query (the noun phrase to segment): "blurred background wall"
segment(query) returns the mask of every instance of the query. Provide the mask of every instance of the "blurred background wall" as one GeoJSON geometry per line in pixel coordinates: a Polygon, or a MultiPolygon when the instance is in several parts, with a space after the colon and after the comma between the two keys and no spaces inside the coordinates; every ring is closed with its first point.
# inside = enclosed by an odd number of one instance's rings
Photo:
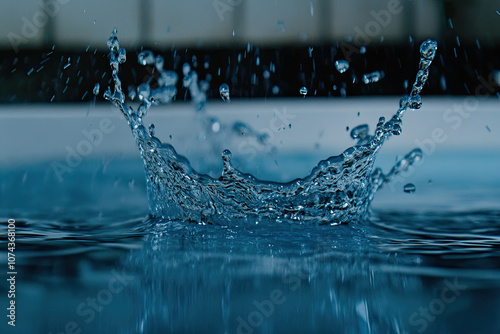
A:
{"type": "MultiPolygon", "coordinates": [[[[168,66],[175,69],[185,61],[210,59],[210,64],[228,58],[227,64],[221,63],[210,67],[212,77],[221,77],[220,81],[234,81],[233,91],[242,96],[268,96],[274,86],[279,87],[279,96],[296,96],[297,87],[302,85],[313,88],[317,95],[327,96],[340,94],[334,72],[328,73],[337,59],[347,59],[355,70],[356,78],[376,69],[378,64],[388,82],[384,87],[366,89],[352,86],[348,91],[352,94],[400,94],[405,79],[400,74],[403,61],[415,61],[409,55],[418,55],[418,43],[427,38],[435,38],[440,44],[444,79],[436,77],[428,83],[433,87],[429,93],[442,94],[466,94],[478,76],[498,76],[496,70],[500,68],[496,60],[500,44],[500,0],[206,0],[0,0],[2,15],[0,22],[0,102],[30,101],[67,101],[80,100],[89,89],[85,82],[108,80],[104,72],[94,73],[105,65],[106,40],[115,26],[118,30],[121,44],[131,52],[146,47],[165,54],[168,66]],[[280,73],[266,89],[260,75],[266,71],[256,71],[255,87],[237,86],[243,82],[252,81],[252,77],[235,77],[229,61],[243,52],[245,57],[268,59],[262,66],[279,66],[280,73]],[[83,79],[73,78],[67,83],[49,83],[57,76],[63,77],[67,68],[83,79]],[[315,64],[306,63],[308,51],[315,64]],[[364,59],[358,56],[368,50],[364,59]],[[461,79],[460,86],[452,83],[461,79]],[[84,54],[93,54],[93,58],[84,54]]],[[[242,63],[239,70],[244,67],[250,73],[248,66],[242,63]]]]}
{"type": "Polygon", "coordinates": [[[494,43],[500,42],[500,2],[491,0],[267,0],[67,0],[0,0],[3,15],[0,24],[0,47],[5,50],[35,48],[56,44],[59,48],[80,50],[90,44],[102,47],[102,40],[115,27],[119,28],[124,46],[168,47],[174,45],[181,47],[206,47],[248,43],[278,46],[297,44],[329,43],[353,39],[357,35],[366,35],[371,43],[404,43],[410,35],[417,39],[423,38],[452,39],[459,35],[462,43],[475,43],[478,38],[481,42],[494,43]]]}

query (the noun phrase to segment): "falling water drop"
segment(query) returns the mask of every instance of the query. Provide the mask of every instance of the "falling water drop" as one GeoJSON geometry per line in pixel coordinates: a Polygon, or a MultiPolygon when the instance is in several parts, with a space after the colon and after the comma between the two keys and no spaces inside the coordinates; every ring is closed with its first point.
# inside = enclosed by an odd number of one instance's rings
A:
{"type": "Polygon", "coordinates": [[[377,82],[381,80],[384,76],[384,72],[378,71],[373,71],[375,72],[365,74],[363,75],[362,80],[364,84],[368,84],[377,82]]]}
{"type": "Polygon", "coordinates": [[[97,96],[99,94],[100,88],[100,84],[98,83],[96,83],[93,89],[93,94],[97,96]]]}
{"type": "Polygon", "coordinates": [[[305,98],[308,93],[308,89],[306,87],[302,87],[299,92],[304,98],[305,98]]]}
{"type": "Polygon", "coordinates": [[[155,61],[155,59],[152,51],[148,50],[143,50],[145,51],[140,52],[137,57],[138,57],[138,62],[139,64],[144,66],[153,64],[155,61]]]}
{"type": "Polygon", "coordinates": [[[416,186],[414,184],[410,183],[409,183],[404,186],[404,192],[409,193],[410,193],[410,194],[415,192],[416,190],[416,186]]]}
{"type": "Polygon", "coordinates": [[[219,92],[221,97],[224,102],[230,102],[230,93],[228,84],[224,83],[220,85],[219,92]]]}
{"type": "Polygon", "coordinates": [[[338,60],[336,61],[335,62],[335,66],[338,72],[341,73],[345,73],[349,68],[349,63],[345,60],[338,60]]]}

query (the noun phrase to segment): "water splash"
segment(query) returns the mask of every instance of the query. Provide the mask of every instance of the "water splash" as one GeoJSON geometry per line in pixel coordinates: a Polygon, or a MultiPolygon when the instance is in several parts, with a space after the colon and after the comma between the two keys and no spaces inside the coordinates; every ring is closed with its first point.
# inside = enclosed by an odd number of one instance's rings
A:
{"type": "MultiPolygon", "coordinates": [[[[409,153],[385,176],[379,168],[374,170],[373,166],[377,153],[386,139],[401,132],[401,118],[408,108],[418,109],[421,105],[420,92],[428,77],[428,69],[436,53],[437,45],[435,41],[428,40],[421,45],[420,68],[409,96],[402,98],[397,112],[387,123],[384,117],[380,118],[373,136],[368,133],[368,125],[363,125],[352,130],[351,136],[358,141],[356,145],[345,150],[342,154],[320,161],[306,177],[283,183],[259,180],[252,175],[244,173],[231,164],[232,153],[225,149],[222,154],[223,168],[220,177],[215,178],[196,172],[185,157],[177,154],[173,146],[155,137],[154,132],[144,126],[143,118],[155,100],[152,94],[142,94],[139,107],[135,110],[126,104],[118,74],[119,64],[125,61],[114,29],[108,41],[114,89],[108,88],[103,96],[120,109],[128,122],[138,146],[145,166],[150,214],[159,218],[211,224],[234,224],[264,221],[308,223],[336,225],[360,220],[368,215],[370,204],[377,190],[397,174],[405,170],[415,161],[421,158],[422,152],[417,149],[409,153]]],[[[183,66],[184,86],[190,88],[195,104],[199,109],[200,98],[197,94],[196,75],[187,64],[183,66]]]]}

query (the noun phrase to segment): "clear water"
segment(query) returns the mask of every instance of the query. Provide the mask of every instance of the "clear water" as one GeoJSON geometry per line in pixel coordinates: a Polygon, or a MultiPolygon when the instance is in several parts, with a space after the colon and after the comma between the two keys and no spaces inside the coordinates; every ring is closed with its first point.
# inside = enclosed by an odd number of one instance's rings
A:
{"type": "MultiPolygon", "coordinates": [[[[288,221],[307,223],[336,225],[365,219],[376,191],[393,177],[408,168],[422,157],[421,149],[415,149],[407,155],[385,176],[379,168],[374,170],[373,166],[378,152],[387,138],[401,133],[401,119],[408,108],[419,109],[422,103],[420,93],[428,77],[428,69],[436,55],[437,43],[429,39],[421,45],[419,71],[409,96],[402,98],[396,114],[386,123],[384,116],[380,118],[373,136],[369,135],[368,125],[361,125],[351,130],[351,136],[358,144],[347,149],[340,156],[333,156],[318,163],[308,176],[285,183],[260,180],[235,168],[231,162],[232,154],[228,149],[222,152],[223,171],[218,179],[196,172],[185,157],[178,155],[172,145],[164,143],[154,135],[154,124],[147,131],[143,119],[153,104],[169,102],[175,96],[177,77],[163,69],[163,59],[156,57],[156,67],[161,74],[159,87],[153,90],[147,82],[137,87],[137,95],[141,102],[137,110],[126,104],[119,77],[119,65],[126,61],[126,51],[119,46],[116,29],[108,40],[114,87],[104,93],[105,98],[112,102],[123,114],[128,122],[138,146],[145,166],[150,214],[154,217],[159,218],[209,224],[233,225],[239,223],[281,222],[288,221]]],[[[188,88],[198,111],[204,112],[205,97],[198,85],[197,75],[187,63],[183,66],[184,86],[188,88]]],[[[139,53],[139,64],[152,63],[154,58],[150,50],[139,53]]],[[[223,86],[220,93],[229,99],[229,89],[223,86]]],[[[301,89],[301,94],[308,94],[301,89]]]]}
{"type": "MultiPolygon", "coordinates": [[[[328,212],[305,211],[295,218],[279,218],[271,214],[258,220],[240,218],[240,206],[221,214],[203,215],[204,208],[185,210],[184,203],[175,202],[175,216],[170,218],[157,198],[159,183],[151,182],[150,175],[165,181],[163,174],[153,174],[169,159],[174,159],[181,171],[200,182],[200,198],[211,185],[225,188],[214,192],[219,196],[236,184],[248,187],[288,188],[290,184],[264,183],[248,176],[242,181],[240,172],[231,169],[228,153],[224,154],[224,170],[231,182],[197,174],[173,149],[154,140],[154,126],[146,129],[137,113],[148,111],[147,96],[158,96],[168,102],[169,91],[153,92],[145,86],[133,89],[144,108],[127,115],[145,162],[159,163],[155,168],[138,159],[113,160],[105,164],[100,160],[86,160],[60,184],[46,163],[31,164],[0,170],[0,220],[16,219],[17,305],[16,329],[8,327],[5,321],[0,322],[0,333],[343,333],[496,333],[500,331],[500,209],[498,205],[500,182],[494,171],[499,164],[498,157],[487,154],[469,155],[465,162],[460,153],[450,160],[435,154],[431,159],[447,162],[432,172],[434,179],[450,178],[449,182],[433,189],[425,207],[414,202],[425,190],[418,181],[415,193],[405,193],[402,184],[399,194],[390,194],[388,204],[377,206],[369,217],[366,211],[376,190],[419,158],[422,152],[412,151],[385,175],[373,167],[376,150],[393,132],[398,133],[399,120],[408,106],[419,107],[418,91],[410,100],[404,99],[393,121],[379,123],[374,137],[369,135],[367,126],[356,127],[351,133],[359,144],[339,157],[330,158],[316,167],[337,176],[324,165],[339,166],[336,159],[364,163],[358,167],[346,166],[345,179],[354,182],[374,182],[362,192],[354,192],[356,200],[365,199],[356,209],[329,221],[328,212]],[[466,173],[477,166],[489,167],[483,175],[466,173]],[[158,152],[144,152],[153,146],[158,152]],[[476,208],[478,202],[487,204],[476,208]]],[[[316,163],[313,158],[300,160],[292,156],[289,160],[292,165],[316,163]]],[[[256,135],[247,125],[240,123],[230,128],[256,135]]],[[[219,120],[201,118],[213,130],[219,120]]],[[[0,305],[7,305],[7,294],[0,294],[0,305]]],[[[293,204],[285,191],[279,198],[293,204]]],[[[6,252],[0,252],[1,263],[7,263],[6,252]]],[[[194,103],[203,110],[203,96],[194,103]]],[[[187,87],[197,80],[192,72],[187,87]]],[[[111,97],[121,103],[120,91],[111,97]]],[[[6,235],[6,224],[1,224],[0,233],[6,235]]],[[[375,201],[385,194],[378,191],[375,201]]],[[[144,62],[152,62],[145,53],[144,62]]],[[[337,185],[344,179],[334,178],[337,185]]]]}

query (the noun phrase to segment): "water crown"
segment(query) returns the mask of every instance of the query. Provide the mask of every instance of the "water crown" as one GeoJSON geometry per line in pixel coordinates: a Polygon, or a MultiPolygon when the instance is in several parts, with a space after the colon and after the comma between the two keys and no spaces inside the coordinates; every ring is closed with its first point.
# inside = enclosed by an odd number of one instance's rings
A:
{"type": "MultiPolygon", "coordinates": [[[[222,171],[219,178],[199,173],[192,168],[187,158],[178,154],[172,145],[163,142],[155,136],[154,126],[147,129],[142,121],[153,104],[171,102],[176,93],[177,73],[163,69],[163,59],[154,57],[151,51],[144,51],[139,54],[138,61],[142,65],[155,63],[162,78],[157,88],[152,89],[147,82],[128,94],[132,99],[138,94],[140,105],[136,110],[126,104],[119,77],[119,65],[125,62],[125,50],[119,47],[116,28],[109,38],[108,43],[114,88],[106,91],[103,96],[121,110],[128,123],[139,149],[145,167],[150,215],[159,219],[215,224],[255,223],[260,221],[277,222],[292,222],[304,224],[324,224],[337,225],[361,220],[369,214],[370,204],[377,190],[422,157],[421,149],[414,149],[395,165],[386,176],[379,168],[374,169],[374,162],[377,154],[386,139],[401,132],[402,117],[408,108],[419,109],[422,103],[420,93],[428,77],[428,69],[437,51],[437,42],[430,40],[423,42],[420,49],[420,63],[415,82],[409,95],[402,98],[398,110],[390,120],[380,117],[374,135],[370,135],[368,125],[361,125],[351,130],[351,137],[357,141],[356,145],[345,150],[342,154],[320,161],[307,176],[284,183],[260,180],[235,168],[231,162],[232,154],[228,149],[222,152],[222,171]]],[[[196,73],[187,66],[183,66],[184,86],[190,90],[198,110],[202,110],[205,98],[198,87],[196,73]]],[[[229,88],[223,86],[220,94],[229,101],[229,88]]]]}

